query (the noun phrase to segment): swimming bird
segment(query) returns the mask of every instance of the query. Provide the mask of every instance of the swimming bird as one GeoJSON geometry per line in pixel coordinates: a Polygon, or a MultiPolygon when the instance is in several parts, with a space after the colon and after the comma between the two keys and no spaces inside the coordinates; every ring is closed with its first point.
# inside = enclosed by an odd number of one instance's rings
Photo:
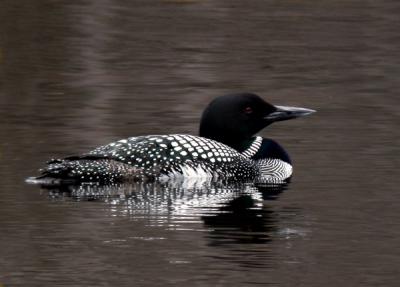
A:
{"type": "Polygon", "coordinates": [[[314,110],[296,107],[276,106],[268,103],[258,96],[251,93],[241,93],[221,96],[212,100],[203,112],[200,123],[199,136],[183,134],[152,135],[132,137],[114,142],[97,148],[85,154],[58,159],[50,160],[40,176],[29,182],[56,185],[91,183],[104,184],[129,181],[156,180],[164,180],[174,178],[201,178],[228,179],[236,181],[263,180],[273,179],[283,181],[292,175],[292,167],[290,158],[286,151],[276,142],[256,135],[262,129],[275,122],[291,119],[311,114],[314,110]]]}

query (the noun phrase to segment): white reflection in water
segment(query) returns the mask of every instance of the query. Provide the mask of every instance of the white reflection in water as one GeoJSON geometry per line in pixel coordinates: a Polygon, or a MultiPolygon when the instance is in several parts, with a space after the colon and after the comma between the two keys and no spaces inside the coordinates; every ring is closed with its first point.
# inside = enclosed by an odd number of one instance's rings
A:
{"type": "MultiPolygon", "coordinates": [[[[175,182],[168,183],[148,183],[118,184],[106,186],[86,185],[65,187],[57,190],[51,190],[49,194],[54,198],[69,199],[80,201],[99,201],[106,205],[110,217],[128,217],[132,220],[145,222],[148,227],[162,227],[167,230],[207,232],[210,245],[216,245],[236,243],[265,243],[271,241],[271,234],[284,238],[291,238],[295,232],[286,230],[276,230],[279,217],[268,205],[266,200],[273,200],[286,188],[286,184],[266,184],[262,185],[248,184],[229,184],[210,182],[199,185],[191,183],[190,188],[175,182]]],[[[161,240],[166,238],[151,238],[138,236],[130,239],[141,240],[161,240]]],[[[305,232],[299,232],[300,236],[305,236],[305,232]]],[[[116,242],[104,242],[112,244],[116,242]]]]}

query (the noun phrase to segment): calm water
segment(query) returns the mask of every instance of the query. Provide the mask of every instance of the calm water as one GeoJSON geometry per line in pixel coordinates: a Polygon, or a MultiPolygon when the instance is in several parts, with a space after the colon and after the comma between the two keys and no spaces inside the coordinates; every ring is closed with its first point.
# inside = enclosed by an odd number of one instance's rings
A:
{"type": "Polygon", "coordinates": [[[134,1],[101,0],[61,1],[0,1],[0,283],[6,286],[343,286],[398,286],[400,262],[399,182],[398,170],[400,163],[399,99],[400,81],[400,3],[396,1],[230,1],[190,1],[186,0],[134,1]],[[274,138],[287,148],[295,163],[295,173],[292,182],[284,192],[260,186],[136,185],[93,190],[88,187],[72,191],[46,191],[24,183],[25,178],[35,174],[48,158],[77,154],[124,137],[146,134],[183,133],[196,134],[201,111],[213,97],[236,91],[251,91],[276,104],[302,106],[318,110],[317,114],[307,118],[277,124],[261,132],[263,136],[274,138]]]}

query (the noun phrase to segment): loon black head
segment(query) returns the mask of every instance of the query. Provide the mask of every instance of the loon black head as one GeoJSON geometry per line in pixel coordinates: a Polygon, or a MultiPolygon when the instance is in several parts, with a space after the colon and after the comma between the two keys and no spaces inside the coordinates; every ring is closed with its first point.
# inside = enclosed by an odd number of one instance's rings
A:
{"type": "Polygon", "coordinates": [[[212,139],[228,145],[240,151],[244,149],[252,139],[255,134],[265,127],[276,121],[281,121],[295,118],[313,113],[315,110],[295,107],[275,106],[268,103],[258,96],[250,93],[241,93],[239,94],[232,94],[219,97],[213,100],[204,111],[202,115],[199,134],[200,136],[212,139]]]}

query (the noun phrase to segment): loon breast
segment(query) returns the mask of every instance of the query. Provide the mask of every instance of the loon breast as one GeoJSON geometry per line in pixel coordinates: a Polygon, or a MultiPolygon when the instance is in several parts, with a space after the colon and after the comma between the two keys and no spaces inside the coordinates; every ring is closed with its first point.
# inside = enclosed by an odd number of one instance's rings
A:
{"type": "Polygon", "coordinates": [[[250,146],[245,150],[241,152],[242,155],[254,161],[257,165],[262,179],[270,181],[280,181],[284,180],[288,178],[292,175],[293,169],[289,156],[283,148],[279,144],[274,141],[270,139],[264,138],[260,136],[256,136],[250,146]]]}

